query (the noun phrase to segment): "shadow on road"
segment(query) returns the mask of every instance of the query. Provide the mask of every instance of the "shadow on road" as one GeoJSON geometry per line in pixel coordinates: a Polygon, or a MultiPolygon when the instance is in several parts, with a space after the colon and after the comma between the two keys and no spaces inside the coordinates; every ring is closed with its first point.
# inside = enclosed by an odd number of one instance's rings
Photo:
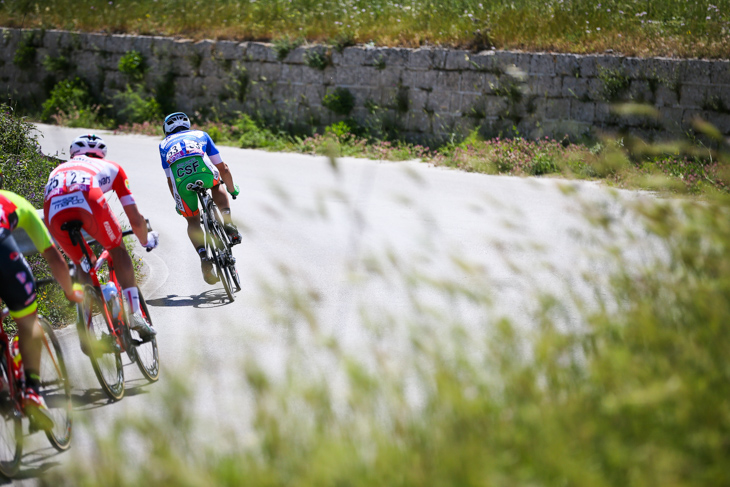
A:
{"type": "MultiPolygon", "coordinates": [[[[13,480],[18,481],[37,478],[41,476],[52,468],[60,465],[60,462],[52,459],[62,453],[49,446],[44,448],[34,450],[23,454],[20,472],[16,474],[13,480]]],[[[2,479],[1,484],[9,484],[13,481],[2,479]]],[[[42,434],[40,432],[36,434],[42,434]]]]}
{"type": "Polygon", "coordinates": [[[172,294],[168,294],[167,296],[148,300],[146,301],[148,305],[158,307],[174,307],[191,306],[195,308],[211,308],[223,306],[230,303],[223,288],[206,291],[197,295],[183,296],[172,294]]]}

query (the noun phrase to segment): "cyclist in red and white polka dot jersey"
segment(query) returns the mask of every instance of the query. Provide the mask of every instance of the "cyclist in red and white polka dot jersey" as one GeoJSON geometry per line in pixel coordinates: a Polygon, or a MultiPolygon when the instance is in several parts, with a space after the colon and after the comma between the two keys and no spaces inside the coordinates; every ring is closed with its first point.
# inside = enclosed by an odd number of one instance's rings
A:
{"type": "Polygon", "coordinates": [[[70,148],[71,160],[61,164],[50,174],[45,191],[44,215],[46,224],[55,240],[76,265],[80,265],[83,255],[80,246],[73,244],[68,233],[61,228],[64,223],[74,220],[81,220],[84,230],[111,254],[124,298],[130,307],[131,325],[144,336],[156,334],[155,330],[148,326],[141,314],[138,291],[131,259],[122,241],[122,230],[104,195],[108,191],[116,191],[133,231],[142,246],[151,249],[157,246],[158,238],[156,232],[148,232],[146,222],[136,205],[125,171],[119,164],[104,159],[107,152],[106,143],[94,134],[81,136],[74,140],[70,148]]]}

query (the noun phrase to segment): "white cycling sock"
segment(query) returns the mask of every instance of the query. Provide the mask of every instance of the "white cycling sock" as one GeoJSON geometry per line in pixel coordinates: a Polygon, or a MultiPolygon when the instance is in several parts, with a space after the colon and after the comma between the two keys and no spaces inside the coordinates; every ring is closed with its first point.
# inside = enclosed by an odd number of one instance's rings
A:
{"type": "Polygon", "coordinates": [[[127,302],[129,311],[133,314],[141,311],[140,306],[138,287],[131,287],[129,288],[123,289],[123,294],[127,302]]]}

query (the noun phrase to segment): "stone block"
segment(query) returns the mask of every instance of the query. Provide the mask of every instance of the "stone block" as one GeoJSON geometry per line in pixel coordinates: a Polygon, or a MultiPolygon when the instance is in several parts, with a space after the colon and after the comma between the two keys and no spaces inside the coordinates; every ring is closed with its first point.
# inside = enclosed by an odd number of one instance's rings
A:
{"type": "Polygon", "coordinates": [[[529,53],[518,52],[514,54],[513,62],[511,64],[519,70],[525,76],[530,72],[532,60],[532,58],[536,55],[529,53]]]}
{"type": "Polygon", "coordinates": [[[324,86],[315,84],[309,84],[305,86],[304,93],[304,97],[308,105],[312,106],[316,106],[321,105],[325,92],[324,86]]]}
{"type": "Polygon", "coordinates": [[[360,87],[356,87],[348,89],[355,98],[355,106],[363,107],[366,101],[372,98],[372,89],[368,88],[360,87]]]}
{"type": "Polygon", "coordinates": [[[469,51],[463,50],[449,50],[446,57],[445,64],[445,70],[465,70],[470,68],[471,66],[470,62],[469,51]]]}
{"type": "Polygon", "coordinates": [[[699,109],[707,98],[706,85],[684,83],[681,87],[680,105],[685,108],[699,109]]]}
{"type": "Polygon", "coordinates": [[[297,83],[304,83],[304,71],[309,68],[299,64],[283,64],[281,67],[281,72],[280,76],[282,81],[287,81],[297,83]]]}
{"type": "Polygon", "coordinates": [[[260,68],[259,77],[257,78],[261,81],[265,81],[272,82],[277,81],[281,79],[282,65],[279,63],[264,63],[260,68]]]}
{"type": "Polygon", "coordinates": [[[427,105],[427,110],[432,111],[439,113],[451,113],[451,97],[452,91],[445,91],[435,90],[429,93],[427,105]]]}
{"type": "Polygon", "coordinates": [[[440,71],[437,74],[436,80],[435,89],[451,91],[459,91],[460,75],[458,72],[440,71]]]}
{"type": "Polygon", "coordinates": [[[335,68],[335,84],[339,86],[344,86],[348,87],[361,85],[361,80],[365,82],[362,84],[367,86],[371,85],[373,80],[360,71],[368,68],[354,66],[350,67],[344,67],[340,66],[335,68]]]}
{"type": "Polygon", "coordinates": [[[470,64],[471,68],[479,72],[490,73],[494,74],[498,72],[501,73],[503,68],[499,65],[498,58],[494,51],[483,51],[470,57],[470,64]]]}
{"type": "Polygon", "coordinates": [[[551,77],[555,76],[556,72],[556,55],[550,54],[542,54],[533,54],[530,59],[530,65],[528,73],[531,75],[539,75],[551,77]]]}
{"type": "Polygon", "coordinates": [[[449,51],[448,49],[439,48],[435,48],[432,52],[432,67],[438,70],[442,70],[445,69],[446,63],[446,59],[448,55],[449,51]]]}
{"type": "Polygon", "coordinates": [[[545,111],[545,118],[552,120],[565,120],[570,118],[570,105],[571,101],[568,99],[544,99],[545,111]]]}
{"type": "Polygon", "coordinates": [[[395,67],[395,66],[403,68],[409,66],[410,56],[411,49],[399,48],[390,48],[385,51],[385,58],[386,66],[390,67],[391,66],[395,67]]]}
{"type": "Polygon", "coordinates": [[[484,98],[482,94],[462,93],[460,96],[460,101],[457,109],[462,113],[463,116],[477,118],[482,118],[486,116],[485,105],[483,98],[484,98]]]}
{"type": "Polygon", "coordinates": [[[238,42],[234,41],[218,41],[215,46],[215,50],[218,56],[224,59],[230,60],[234,60],[241,59],[243,54],[245,53],[245,46],[238,42]]]}
{"type": "Polygon", "coordinates": [[[558,76],[540,75],[529,75],[527,81],[527,87],[529,93],[543,97],[548,97],[553,98],[558,97],[562,97],[562,78],[558,76]]]}
{"type": "Polygon", "coordinates": [[[670,107],[668,108],[664,108],[661,112],[661,120],[665,128],[669,131],[674,132],[682,127],[683,117],[685,109],[680,108],[670,107]]]}
{"type": "Polygon", "coordinates": [[[713,61],[710,66],[710,82],[714,84],[720,85],[724,85],[723,90],[730,91],[730,61],[713,61]]]}
{"type": "Polygon", "coordinates": [[[369,55],[368,49],[364,47],[358,46],[344,48],[342,53],[341,62],[340,60],[342,66],[361,66],[366,64],[366,61],[369,55]]]}
{"type": "Polygon", "coordinates": [[[388,67],[380,71],[374,68],[360,68],[363,69],[368,69],[373,70],[366,72],[364,78],[369,78],[377,81],[378,86],[389,87],[403,85],[403,72],[402,68],[398,66],[388,67]]]}
{"type": "Polygon", "coordinates": [[[655,100],[655,96],[652,92],[648,81],[640,79],[633,79],[630,83],[628,94],[630,100],[639,103],[649,103],[653,105],[655,100]]]}
{"type": "Polygon", "coordinates": [[[131,47],[134,50],[140,53],[146,59],[152,58],[153,52],[152,47],[154,38],[149,36],[134,36],[131,47]]]}
{"type": "Polygon", "coordinates": [[[409,110],[412,112],[417,111],[421,111],[427,106],[429,94],[428,92],[417,88],[409,90],[409,110]]]}
{"type": "Polygon", "coordinates": [[[428,70],[432,68],[433,53],[432,49],[428,48],[421,48],[410,51],[409,58],[407,66],[409,70],[428,70]]]}
{"type": "Polygon", "coordinates": [[[590,123],[594,121],[595,115],[595,103],[591,102],[583,102],[576,100],[571,100],[570,103],[571,106],[570,111],[570,118],[577,121],[590,123]]]}
{"type": "Polygon", "coordinates": [[[177,57],[186,58],[190,56],[190,53],[193,43],[190,39],[176,39],[172,46],[171,52],[172,56],[177,57]]]}
{"type": "Polygon", "coordinates": [[[432,121],[430,116],[422,110],[418,111],[412,111],[405,115],[405,126],[407,130],[419,133],[431,133],[431,125],[432,121]]]}
{"type": "Polygon", "coordinates": [[[604,102],[599,102],[595,104],[595,112],[594,121],[599,124],[614,124],[618,123],[618,117],[614,115],[611,109],[611,104],[604,102]]]}
{"type": "MultiPolygon", "coordinates": [[[[644,72],[646,67],[645,60],[640,58],[632,57],[627,57],[622,60],[618,69],[621,69],[622,69],[624,74],[631,79],[636,79],[644,77],[644,72]]],[[[611,69],[616,69],[618,68],[608,68],[611,69]]]]}
{"type": "Polygon", "coordinates": [[[511,51],[495,51],[495,59],[493,62],[493,67],[501,73],[505,72],[506,67],[516,64],[516,53],[511,51]]]}
{"type": "Polygon", "coordinates": [[[565,77],[576,77],[580,76],[581,65],[579,61],[580,56],[573,54],[559,54],[555,56],[555,71],[557,75],[565,77]]]}
{"type": "Polygon", "coordinates": [[[587,83],[588,84],[587,99],[595,101],[605,101],[606,94],[604,82],[598,78],[590,78],[587,83]]]}
{"type": "Polygon", "coordinates": [[[704,112],[703,117],[705,120],[715,126],[722,134],[726,136],[730,136],[730,115],[724,113],[710,112],[704,112]]]}
{"type": "Polygon", "coordinates": [[[596,61],[596,56],[581,55],[576,57],[578,62],[579,66],[578,72],[582,78],[594,77],[598,75],[596,61]]]}
{"type": "Polygon", "coordinates": [[[577,100],[586,99],[589,95],[589,84],[588,80],[584,78],[564,77],[562,80],[562,90],[561,90],[563,98],[577,100]]]}
{"type": "Polygon", "coordinates": [[[162,37],[155,37],[151,47],[151,56],[158,59],[163,60],[167,60],[172,56],[174,44],[174,39],[162,37]]]}
{"type": "MultiPolygon", "coordinates": [[[[306,60],[305,57],[305,53],[307,50],[305,47],[299,46],[288,53],[284,60],[284,63],[289,64],[300,65],[305,64],[306,60]]],[[[334,62],[336,67],[342,64],[339,62],[334,62]]],[[[342,55],[338,55],[338,58],[342,59],[342,55]]]]}
{"type": "Polygon", "coordinates": [[[427,90],[431,90],[435,88],[437,83],[438,72],[433,70],[427,71],[405,71],[403,74],[403,85],[411,88],[415,88],[427,90]]]}
{"type": "Polygon", "coordinates": [[[705,60],[685,60],[682,64],[682,68],[680,71],[680,78],[683,84],[693,84],[697,85],[710,83],[711,75],[711,68],[712,62],[705,60]]]}
{"type": "Polygon", "coordinates": [[[278,58],[271,44],[259,42],[249,42],[246,48],[246,55],[253,61],[257,61],[271,63],[278,63],[278,58]]]}
{"type": "Polygon", "coordinates": [[[485,87],[485,73],[469,70],[471,71],[464,71],[461,73],[459,89],[461,92],[468,93],[482,93],[485,87]]]}

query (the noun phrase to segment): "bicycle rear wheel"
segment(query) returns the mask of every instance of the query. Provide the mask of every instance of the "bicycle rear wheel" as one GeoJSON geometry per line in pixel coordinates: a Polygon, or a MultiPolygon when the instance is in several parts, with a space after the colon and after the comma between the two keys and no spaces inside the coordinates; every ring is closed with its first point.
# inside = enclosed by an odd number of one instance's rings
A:
{"type": "Polygon", "coordinates": [[[43,318],[38,318],[44,333],[41,352],[40,375],[40,393],[44,398],[50,413],[54,421],[54,429],[45,432],[52,445],[59,451],[63,451],[69,448],[71,439],[72,427],[72,407],[71,386],[68,377],[61,347],[49,323],[43,318]]]}
{"type": "MultiPolygon", "coordinates": [[[[156,337],[146,340],[142,339],[136,331],[130,328],[132,343],[135,349],[136,362],[140,370],[147,380],[151,382],[157,381],[159,377],[159,356],[156,337]]],[[[139,293],[140,307],[144,318],[151,328],[153,325],[149,311],[141,291],[139,293]]]]}
{"type": "Polygon", "coordinates": [[[82,342],[82,347],[90,359],[92,366],[102,388],[109,398],[115,401],[121,399],[124,394],[124,375],[121,354],[113,332],[113,327],[109,320],[106,307],[97,288],[87,284],[84,294],[84,301],[82,305],[77,305],[79,336],[82,342]]]}
{"type": "MultiPolygon", "coordinates": [[[[0,379],[2,383],[2,390],[0,390],[0,473],[7,478],[11,478],[17,474],[21,461],[23,441],[22,424],[22,417],[18,409],[19,405],[9,389],[9,378],[13,377],[7,362],[7,351],[3,349],[0,353],[0,379]]],[[[16,396],[20,391],[15,391],[16,396]]]]}
{"type": "Polygon", "coordinates": [[[216,222],[212,222],[213,243],[212,246],[214,261],[217,269],[217,273],[231,302],[233,302],[235,299],[231,277],[228,271],[227,247],[224,233],[225,233],[221,225],[216,222]]]}

